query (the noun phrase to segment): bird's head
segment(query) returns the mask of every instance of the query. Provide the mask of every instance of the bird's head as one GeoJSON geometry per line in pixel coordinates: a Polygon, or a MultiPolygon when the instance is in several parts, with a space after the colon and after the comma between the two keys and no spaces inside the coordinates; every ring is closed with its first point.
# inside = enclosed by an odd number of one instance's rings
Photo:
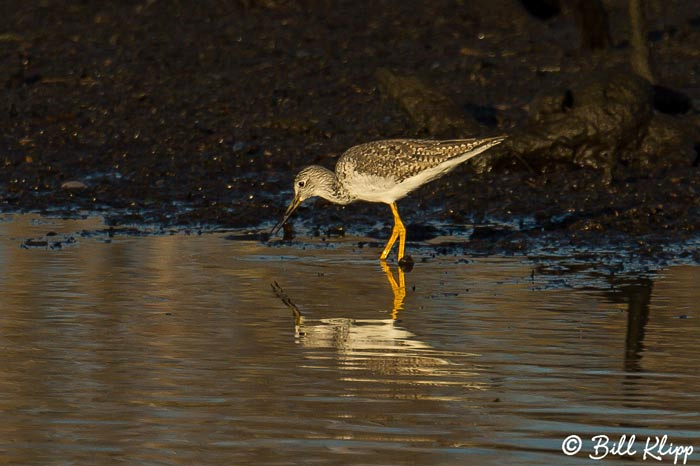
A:
{"type": "Polygon", "coordinates": [[[273,235],[278,231],[302,202],[311,197],[317,196],[321,196],[328,199],[332,194],[333,186],[336,180],[334,174],[327,169],[320,166],[312,165],[301,170],[296,176],[294,180],[294,196],[285,213],[282,220],[271,230],[270,234],[273,235]]]}

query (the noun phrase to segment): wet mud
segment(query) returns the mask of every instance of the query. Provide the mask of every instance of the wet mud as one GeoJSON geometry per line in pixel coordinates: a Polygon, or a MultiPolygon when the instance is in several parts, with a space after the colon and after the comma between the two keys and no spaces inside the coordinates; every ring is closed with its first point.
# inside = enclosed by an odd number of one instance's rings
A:
{"type": "MultiPolygon", "coordinates": [[[[445,235],[463,234],[463,245],[432,245],[434,252],[527,253],[548,246],[573,247],[624,246],[632,254],[667,257],[682,253],[697,259],[697,250],[682,247],[697,238],[700,225],[700,84],[700,23],[693,1],[649,2],[647,35],[656,77],[654,84],[630,71],[629,20],[624,2],[603,2],[606,23],[609,36],[596,35],[569,9],[540,10],[531,1],[405,2],[388,5],[360,2],[318,2],[311,5],[269,1],[175,3],[11,2],[0,4],[5,26],[0,32],[0,83],[3,87],[0,206],[3,212],[34,211],[62,216],[98,212],[121,234],[133,225],[154,225],[204,231],[233,228],[250,230],[261,240],[284,211],[295,172],[311,162],[331,167],[347,147],[372,140],[399,137],[471,137],[502,132],[512,136],[503,146],[410,195],[398,204],[413,243],[445,235]]],[[[341,207],[314,200],[297,211],[284,237],[350,234],[385,240],[392,220],[387,206],[361,203],[341,207]]],[[[59,240],[39,237],[25,247],[49,247],[59,240]]]]}

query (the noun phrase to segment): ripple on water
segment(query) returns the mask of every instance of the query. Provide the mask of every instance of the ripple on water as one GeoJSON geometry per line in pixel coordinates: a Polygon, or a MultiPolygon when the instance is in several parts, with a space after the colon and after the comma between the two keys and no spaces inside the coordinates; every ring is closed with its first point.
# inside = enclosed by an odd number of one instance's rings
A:
{"type": "Polygon", "coordinates": [[[595,434],[651,436],[666,433],[675,444],[694,444],[700,436],[700,413],[697,394],[699,268],[690,264],[637,272],[627,269],[613,273],[584,257],[488,258],[432,257],[403,276],[393,265],[385,272],[376,260],[376,248],[358,248],[350,237],[327,244],[312,238],[307,246],[226,240],[224,234],[115,235],[105,244],[99,235],[75,235],[84,230],[105,230],[98,219],[45,219],[34,216],[5,216],[0,224],[0,261],[5,272],[0,280],[0,413],[0,447],[10,463],[36,463],[127,460],[178,464],[236,462],[280,463],[343,462],[407,464],[452,464],[472,461],[554,463],[570,460],[561,454],[561,440],[573,433],[584,438],[582,453],[572,459],[585,460],[595,434]],[[23,239],[44,237],[48,232],[80,238],[71,249],[20,248],[23,239]]]}

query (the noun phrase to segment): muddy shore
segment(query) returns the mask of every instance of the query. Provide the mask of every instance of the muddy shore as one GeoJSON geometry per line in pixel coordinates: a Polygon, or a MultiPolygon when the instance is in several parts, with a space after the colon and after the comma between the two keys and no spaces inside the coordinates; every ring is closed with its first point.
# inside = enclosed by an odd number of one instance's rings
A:
{"type": "MultiPolygon", "coordinates": [[[[279,218],[288,202],[294,173],[313,162],[330,167],[346,148],[366,141],[397,137],[467,137],[498,133],[513,134],[513,142],[488,159],[459,169],[402,200],[399,205],[415,241],[446,233],[439,225],[475,225],[468,249],[483,252],[527,252],[532,244],[628,244],[640,253],[659,254],[700,234],[700,19],[693,1],[649,2],[648,37],[658,83],[684,97],[684,102],[669,109],[658,102],[658,89],[645,82],[635,87],[608,71],[625,69],[630,52],[626,2],[606,2],[611,44],[600,51],[583,48],[575,16],[567,8],[547,19],[535,17],[517,1],[429,2],[314,2],[300,6],[277,1],[203,2],[9,2],[0,5],[5,22],[0,32],[0,82],[3,86],[0,209],[4,212],[33,211],[65,215],[97,211],[113,226],[152,224],[167,226],[267,229],[279,218]],[[400,99],[408,92],[424,93],[426,101],[450,107],[445,125],[419,116],[434,113],[430,108],[410,109],[400,99]],[[630,112],[618,122],[602,124],[595,106],[614,101],[630,112]],[[615,85],[630,92],[631,96],[611,97],[615,85]]],[[[387,206],[359,203],[339,208],[321,200],[309,202],[293,219],[295,231],[325,234],[342,231],[384,238],[391,224],[387,206]]]]}

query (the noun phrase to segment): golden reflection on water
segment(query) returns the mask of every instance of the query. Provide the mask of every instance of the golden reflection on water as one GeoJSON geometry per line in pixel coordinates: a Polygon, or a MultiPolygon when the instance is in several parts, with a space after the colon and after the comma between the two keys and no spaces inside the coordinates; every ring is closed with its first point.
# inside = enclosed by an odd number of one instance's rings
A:
{"type": "MultiPolygon", "coordinates": [[[[347,370],[368,370],[373,373],[375,382],[392,383],[391,379],[376,380],[376,374],[400,376],[434,376],[428,383],[435,384],[457,384],[474,389],[485,389],[480,383],[467,383],[468,372],[454,366],[447,359],[431,356],[439,352],[427,344],[417,339],[416,335],[401,327],[396,321],[403,307],[406,294],[405,273],[401,268],[397,267],[398,282],[387,263],[382,262],[381,266],[393,295],[393,302],[389,319],[358,319],[345,317],[310,320],[305,319],[303,312],[284,291],[276,281],[271,286],[277,296],[293,314],[295,340],[305,348],[334,348],[339,352],[340,367],[347,370]],[[463,378],[458,382],[444,378],[449,369],[450,379],[454,379],[455,371],[463,378]]],[[[356,378],[348,376],[341,380],[368,382],[367,378],[356,378]]],[[[425,383],[420,380],[414,383],[425,383]]]]}
{"type": "Polygon", "coordinates": [[[397,283],[392,272],[386,262],[382,261],[380,264],[382,269],[386,275],[389,283],[391,287],[394,299],[393,298],[392,314],[391,312],[392,319],[396,319],[400,310],[402,310],[404,306],[404,302],[406,294],[405,273],[401,267],[397,267],[397,272],[399,279],[397,283]]]}
{"type": "Polygon", "coordinates": [[[80,231],[104,229],[98,220],[54,220],[22,215],[0,223],[0,378],[0,451],[7,463],[158,463],[185,464],[310,462],[339,463],[349,458],[362,463],[453,464],[470,460],[493,463],[527,454],[536,464],[561,462],[560,441],[570,433],[668,433],[675,442],[690,442],[700,437],[698,357],[700,267],[678,266],[643,276],[595,277],[563,271],[542,269],[519,258],[481,258],[464,265],[458,258],[444,257],[421,263],[409,274],[388,265],[377,267],[375,251],[356,248],[349,242],[282,245],[227,241],[220,234],[147,236],[80,235],[80,231]],[[21,248],[28,237],[48,240],[47,247],[21,248]]]}

